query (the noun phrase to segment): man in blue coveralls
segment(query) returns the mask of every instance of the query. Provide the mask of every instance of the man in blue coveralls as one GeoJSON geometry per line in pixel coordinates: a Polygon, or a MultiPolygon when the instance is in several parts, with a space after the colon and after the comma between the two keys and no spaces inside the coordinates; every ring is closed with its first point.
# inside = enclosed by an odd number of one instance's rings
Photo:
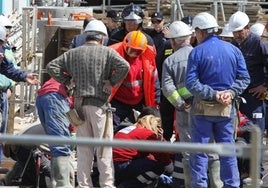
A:
{"type": "MultiPolygon", "coordinates": [[[[202,12],[194,17],[192,26],[195,31],[196,37],[199,45],[194,48],[189,55],[185,83],[187,89],[193,94],[194,98],[193,105],[191,110],[192,114],[191,133],[191,141],[195,143],[208,143],[213,135],[216,143],[227,143],[234,144],[234,130],[233,119],[234,111],[233,98],[242,93],[248,86],[250,79],[243,55],[239,49],[230,43],[223,41],[215,34],[218,30],[218,25],[216,20],[210,13],[202,12]]],[[[190,153],[190,162],[192,177],[191,188],[208,187],[208,179],[207,175],[208,157],[206,153],[190,153]]],[[[240,182],[236,156],[220,156],[220,174],[223,184],[223,188],[239,188],[240,182]]]]}

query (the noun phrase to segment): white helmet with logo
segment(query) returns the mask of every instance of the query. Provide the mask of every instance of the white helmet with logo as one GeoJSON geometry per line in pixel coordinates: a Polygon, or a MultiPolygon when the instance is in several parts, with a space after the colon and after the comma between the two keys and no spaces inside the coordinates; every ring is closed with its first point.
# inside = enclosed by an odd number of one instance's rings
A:
{"type": "Polygon", "coordinates": [[[87,24],[87,25],[85,29],[85,32],[89,32],[91,31],[98,32],[106,36],[108,36],[107,29],[103,22],[99,20],[93,20],[91,21],[87,24]]]}
{"type": "Polygon", "coordinates": [[[236,31],[240,31],[246,26],[249,24],[249,19],[248,15],[243,12],[239,11],[235,12],[237,13],[232,14],[229,20],[229,25],[230,31],[234,32],[236,31]]]}
{"type": "Polygon", "coordinates": [[[192,34],[192,32],[189,26],[183,22],[181,21],[175,21],[171,23],[169,27],[169,31],[165,37],[168,38],[176,38],[181,37],[188,36],[192,34]]]}
{"type": "Polygon", "coordinates": [[[202,30],[210,29],[214,29],[213,28],[217,29],[219,26],[214,16],[206,12],[203,12],[198,14],[194,17],[192,25],[193,30],[194,29],[198,28],[202,30]]]}
{"type": "Polygon", "coordinates": [[[6,28],[4,26],[0,25],[0,40],[4,42],[6,41],[6,28]]]}
{"type": "Polygon", "coordinates": [[[12,23],[11,22],[6,16],[2,15],[0,15],[0,25],[4,25],[2,26],[10,28],[13,27],[12,23]]]}

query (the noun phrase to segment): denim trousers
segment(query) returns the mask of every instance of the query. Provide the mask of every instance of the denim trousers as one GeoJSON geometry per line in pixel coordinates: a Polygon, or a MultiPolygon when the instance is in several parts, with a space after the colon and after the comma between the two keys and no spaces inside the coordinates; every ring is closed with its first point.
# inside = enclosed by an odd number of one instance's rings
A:
{"type": "MultiPolygon", "coordinates": [[[[38,96],[36,100],[36,106],[37,108],[40,121],[47,135],[64,137],[68,137],[69,139],[70,135],[69,128],[70,124],[69,120],[66,114],[70,109],[68,101],[61,95],[60,94],[55,92],[51,92],[41,96],[38,96]]],[[[52,157],[67,156],[71,154],[69,145],[49,145],[52,157]]]]}

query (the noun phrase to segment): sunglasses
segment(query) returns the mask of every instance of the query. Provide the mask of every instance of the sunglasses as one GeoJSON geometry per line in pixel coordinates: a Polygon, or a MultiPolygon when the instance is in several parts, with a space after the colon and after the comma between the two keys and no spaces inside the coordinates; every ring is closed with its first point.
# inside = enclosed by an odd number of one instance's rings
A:
{"type": "Polygon", "coordinates": [[[159,24],[163,21],[161,20],[152,20],[152,22],[151,20],[152,24],[159,24]]]}
{"type": "Polygon", "coordinates": [[[127,54],[131,56],[135,56],[136,57],[142,54],[143,51],[138,49],[135,49],[128,47],[126,49],[127,54]]]}

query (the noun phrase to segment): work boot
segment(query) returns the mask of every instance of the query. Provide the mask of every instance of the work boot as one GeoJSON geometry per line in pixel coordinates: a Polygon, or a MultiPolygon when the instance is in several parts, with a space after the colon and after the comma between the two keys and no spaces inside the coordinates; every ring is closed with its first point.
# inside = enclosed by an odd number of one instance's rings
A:
{"type": "Polygon", "coordinates": [[[209,183],[211,188],[221,188],[223,187],[223,183],[220,178],[220,161],[217,159],[213,160],[209,160],[208,164],[209,178],[209,183]]]}
{"type": "Polygon", "coordinates": [[[61,156],[57,157],[52,157],[51,162],[51,178],[52,188],[73,188],[72,181],[73,181],[71,175],[72,177],[74,173],[71,164],[71,157],[69,156],[61,156]]]}

